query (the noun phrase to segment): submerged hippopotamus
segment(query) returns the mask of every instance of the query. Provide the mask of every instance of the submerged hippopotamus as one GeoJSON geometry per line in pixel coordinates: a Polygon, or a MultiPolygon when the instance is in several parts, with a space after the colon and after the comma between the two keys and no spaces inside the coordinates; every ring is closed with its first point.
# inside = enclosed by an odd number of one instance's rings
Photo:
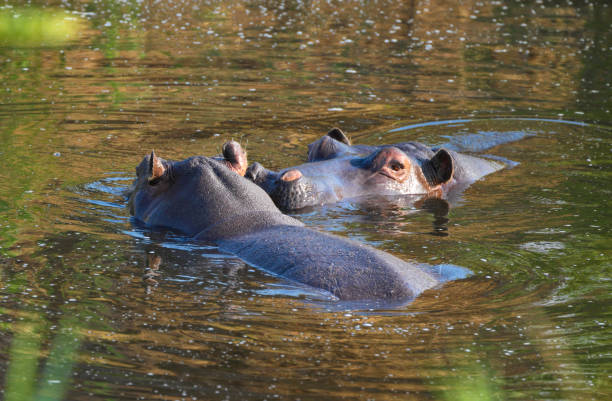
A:
{"type": "Polygon", "coordinates": [[[443,148],[435,149],[417,142],[408,142],[379,146],[351,145],[347,137],[338,129],[333,129],[325,136],[308,146],[308,163],[284,169],[278,172],[268,170],[258,163],[254,163],[246,171],[245,176],[264,189],[282,210],[293,210],[335,202],[346,199],[372,195],[422,195],[426,197],[442,197],[453,188],[464,188],[484,176],[503,168],[503,164],[493,161],[467,155],[443,148]]]}
{"type": "Polygon", "coordinates": [[[216,244],[221,250],[234,254],[250,264],[289,279],[328,291],[338,298],[346,300],[372,300],[405,301],[449,278],[464,277],[468,271],[455,266],[439,265],[431,271],[355,241],[306,228],[300,221],[281,213],[264,191],[240,174],[246,166],[246,155],[237,142],[227,142],[223,148],[223,156],[217,159],[201,156],[192,157],[182,161],[167,161],[152,153],[146,156],[136,169],[137,176],[130,191],[128,204],[133,217],[147,226],[176,230],[197,240],[216,244]],[[439,277],[432,273],[441,268],[439,277]]]}

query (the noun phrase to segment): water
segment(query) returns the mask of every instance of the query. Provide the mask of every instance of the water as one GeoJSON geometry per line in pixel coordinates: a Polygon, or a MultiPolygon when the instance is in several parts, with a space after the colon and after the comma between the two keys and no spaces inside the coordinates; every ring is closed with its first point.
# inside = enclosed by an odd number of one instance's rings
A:
{"type": "Polygon", "coordinates": [[[80,400],[185,399],[372,399],[383,400],[528,399],[573,400],[608,399],[612,391],[610,308],[611,88],[611,7],[605,2],[530,1],[404,2],[315,1],[311,2],[153,2],[100,0],[91,2],[34,2],[73,11],[87,22],[78,39],[58,45],[6,42],[0,50],[0,384],[4,400],[40,398],[80,400]],[[427,292],[407,306],[337,304],[325,295],[251,268],[237,259],[175,235],[151,232],[131,224],[123,196],[137,163],[152,148],[165,159],[219,153],[222,142],[233,137],[246,146],[250,159],[276,169],[305,161],[306,145],[335,125],[344,129],[355,143],[378,144],[415,139],[432,145],[479,146],[473,138],[511,136],[518,140],[483,151],[488,155],[517,163],[484,179],[450,202],[352,201],[295,214],[310,226],[362,241],[406,259],[424,263],[450,263],[470,268],[476,275],[427,292]]]}

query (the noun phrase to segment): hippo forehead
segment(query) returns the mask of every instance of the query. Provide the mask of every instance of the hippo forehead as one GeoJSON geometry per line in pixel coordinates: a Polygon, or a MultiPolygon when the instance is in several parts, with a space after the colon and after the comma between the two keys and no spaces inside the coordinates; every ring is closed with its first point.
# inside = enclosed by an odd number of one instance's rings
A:
{"type": "Polygon", "coordinates": [[[177,162],[173,162],[170,167],[171,171],[171,176],[173,180],[178,181],[184,178],[190,178],[197,177],[198,181],[192,183],[192,185],[203,185],[207,186],[213,184],[228,186],[239,185],[240,178],[237,174],[230,170],[221,162],[209,157],[201,156],[196,156],[177,162]]]}
{"type": "Polygon", "coordinates": [[[350,164],[355,167],[367,169],[371,168],[378,155],[393,148],[399,152],[395,154],[405,156],[413,165],[421,166],[428,160],[424,153],[420,151],[416,152],[406,152],[402,147],[396,146],[384,146],[375,150],[368,155],[361,158],[355,158],[350,160],[350,164]]]}
{"type": "Polygon", "coordinates": [[[415,142],[406,142],[393,145],[389,145],[397,148],[403,151],[406,155],[415,160],[419,161],[420,164],[425,160],[429,160],[435,153],[431,148],[421,143],[415,142]]]}
{"type": "Polygon", "coordinates": [[[275,209],[273,202],[263,190],[243,177],[231,170],[221,162],[214,159],[202,156],[195,156],[180,162],[174,163],[171,168],[171,177],[179,187],[175,190],[187,190],[198,196],[208,204],[218,204],[223,208],[230,210],[237,207],[247,207],[257,210],[271,208],[275,209]]]}
{"type": "Polygon", "coordinates": [[[217,167],[221,166],[221,163],[219,161],[203,156],[193,156],[182,161],[174,162],[173,166],[175,170],[187,173],[191,171],[206,170],[213,170],[217,167]]]}

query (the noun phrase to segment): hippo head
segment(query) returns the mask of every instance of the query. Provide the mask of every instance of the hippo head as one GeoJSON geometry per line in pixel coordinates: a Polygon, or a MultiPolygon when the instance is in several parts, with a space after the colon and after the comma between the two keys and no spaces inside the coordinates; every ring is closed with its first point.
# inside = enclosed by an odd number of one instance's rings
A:
{"type": "Polygon", "coordinates": [[[396,195],[419,194],[438,197],[442,196],[441,185],[449,181],[453,175],[453,159],[446,150],[441,149],[428,159],[412,157],[397,147],[389,146],[376,149],[366,157],[346,156],[310,163],[276,172],[269,171],[256,162],[248,168],[245,176],[253,181],[266,191],[278,207],[284,210],[291,210],[338,201],[342,199],[373,195],[396,195]]]}
{"type": "Polygon", "coordinates": [[[145,157],[136,169],[137,176],[133,183],[128,202],[131,214],[139,221],[150,227],[163,227],[173,229],[188,235],[195,235],[215,225],[237,226],[240,224],[230,221],[231,216],[239,215],[245,211],[277,210],[265,192],[241,176],[246,169],[247,163],[246,154],[237,142],[230,141],[223,146],[223,155],[218,157],[195,156],[178,162],[161,159],[153,152],[145,157]]]}

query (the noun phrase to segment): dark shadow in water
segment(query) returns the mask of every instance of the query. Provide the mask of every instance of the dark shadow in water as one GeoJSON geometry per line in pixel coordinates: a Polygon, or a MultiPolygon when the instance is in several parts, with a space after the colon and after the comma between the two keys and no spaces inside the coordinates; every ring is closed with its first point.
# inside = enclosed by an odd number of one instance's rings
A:
{"type": "Polygon", "coordinates": [[[448,215],[450,208],[450,204],[446,200],[435,198],[430,198],[423,201],[421,208],[433,215],[433,229],[431,235],[443,237],[448,236],[448,226],[449,220],[448,215]]]}
{"type": "Polygon", "coordinates": [[[305,208],[290,214],[308,224],[322,226],[327,231],[344,231],[347,227],[358,226],[371,230],[382,230],[386,232],[405,233],[408,224],[418,218],[424,212],[432,215],[432,227],[430,231],[419,233],[442,237],[448,236],[449,214],[452,207],[460,205],[462,201],[461,195],[462,187],[457,191],[452,191],[448,194],[447,199],[435,198],[419,195],[369,196],[344,200],[336,204],[317,207],[305,208]]]}

